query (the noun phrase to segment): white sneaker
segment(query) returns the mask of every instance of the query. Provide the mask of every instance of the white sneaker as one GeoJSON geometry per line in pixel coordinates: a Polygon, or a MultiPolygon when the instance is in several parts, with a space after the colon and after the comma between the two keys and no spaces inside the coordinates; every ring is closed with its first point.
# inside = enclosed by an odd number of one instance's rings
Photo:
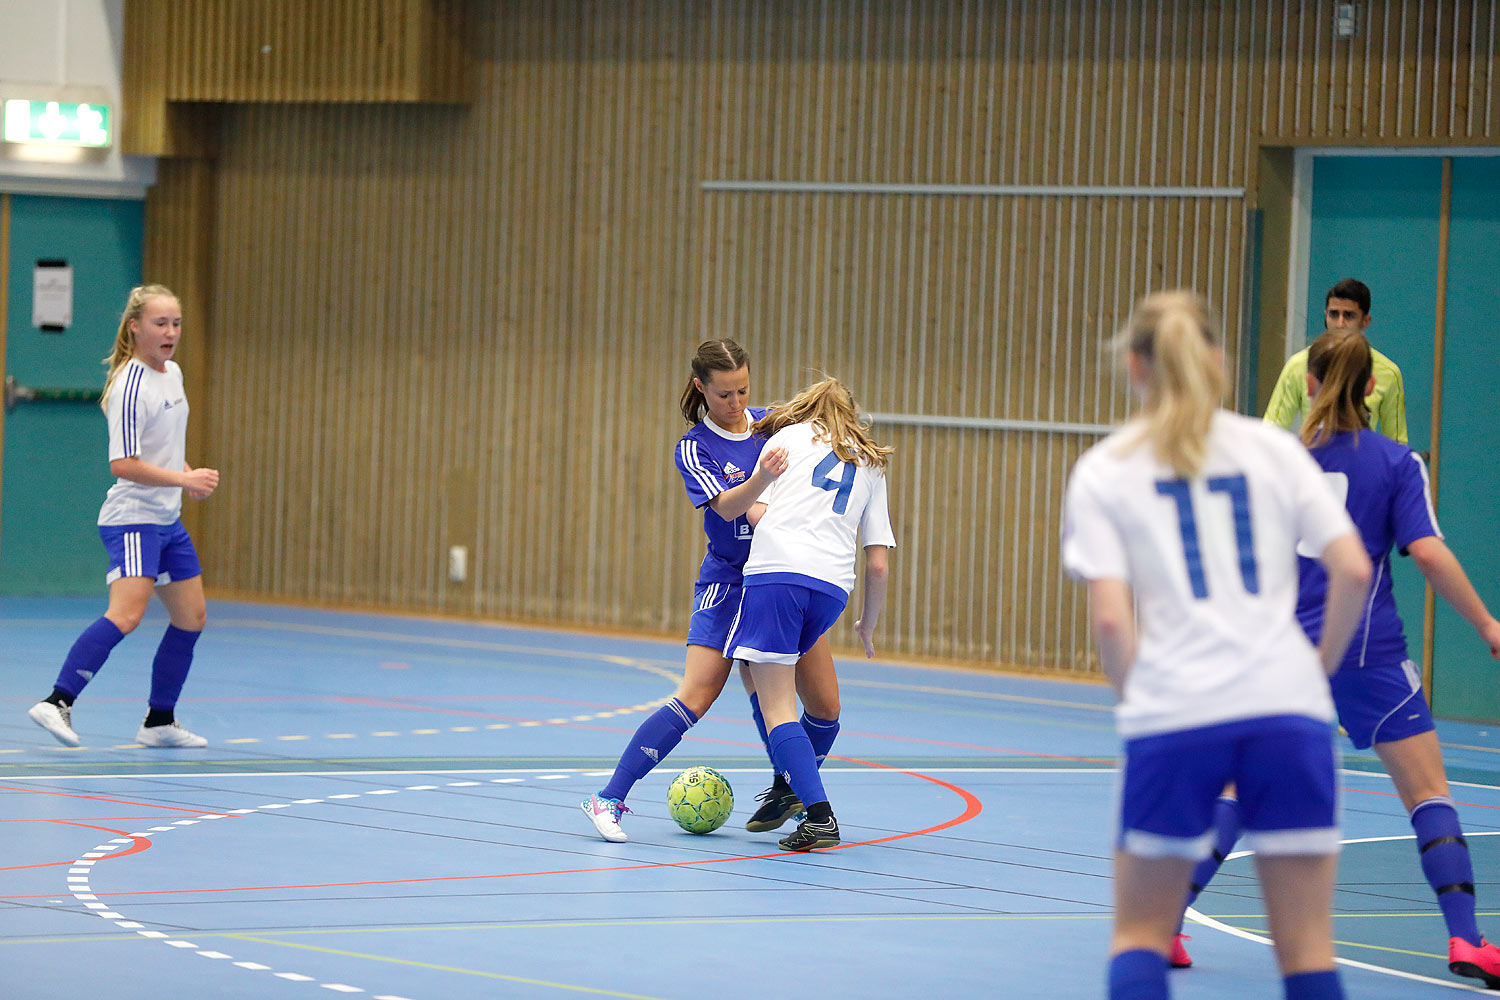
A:
{"type": "Polygon", "coordinates": [[[31,707],[27,714],[37,724],[49,732],[63,745],[75,747],[80,745],[80,738],[71,726],[71,706],[59,705],[46,701],[42,701],[31,707]]]}
{"type": "Polygon", "coordinates": [[[630,811],[620,800],[600,797],[596,792],[581,803],[582,810],[592,821],[598,833],[607,841],[618,843],[628,841],[628,836],[620,827],[619,820],[622,814],[630,811]]]}
{"type": "Polygon", "coordinates": [[[136,735],[136,742],[146,747],[163,748],[201,748],[207,746],[208,740],[185,729],[177,721],[168,724],[149,727],[142,725],[136,735]]]}

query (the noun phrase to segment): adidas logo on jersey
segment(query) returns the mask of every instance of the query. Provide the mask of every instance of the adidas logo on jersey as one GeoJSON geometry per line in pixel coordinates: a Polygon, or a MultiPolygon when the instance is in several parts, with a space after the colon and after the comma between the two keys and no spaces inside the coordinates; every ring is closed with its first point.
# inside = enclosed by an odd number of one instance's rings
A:
{"type": "Polygon", "coordinates": [[[744,480],[746,475],[744,471],[736,466],[732,463],[726,463],[723,468],[723,471],[726,479],[731,482],[738,482],[744,480]]]}
{"type": "Polygon", "coordinates": [[[642,746],[638,748],[655,763],[659,763],[659,755],[657,750],[652,747],[642,746]]]}

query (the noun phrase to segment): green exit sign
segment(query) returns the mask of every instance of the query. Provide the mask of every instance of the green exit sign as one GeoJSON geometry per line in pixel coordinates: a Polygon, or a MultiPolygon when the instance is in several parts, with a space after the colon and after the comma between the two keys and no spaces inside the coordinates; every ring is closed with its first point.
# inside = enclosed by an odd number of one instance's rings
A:
{"type": "Polygon", "coordinates": [[[110,109],[107,105],[13,99],[4,101],[3,140],[14,143],[57,145],[81,147],[106,147],[110,145],[110,109]]]}

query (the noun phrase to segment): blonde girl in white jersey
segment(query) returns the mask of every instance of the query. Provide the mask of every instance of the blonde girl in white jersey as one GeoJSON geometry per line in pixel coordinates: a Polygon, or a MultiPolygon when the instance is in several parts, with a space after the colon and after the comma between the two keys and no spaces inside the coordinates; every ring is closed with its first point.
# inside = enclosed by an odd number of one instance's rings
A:
{"type": "Polygon", "coordinates": [[[806,817],[792,834],[778,842],[784,850],[805,851],[839,845],[840,832],[817,770],[816,755],[796,712],[795,664],[839,618],[854,586],[857,538],[866,555],[863,611],[855,627],[868,656],[873,656],[872,636],[886,593],[887,550],[895,545],[886,502],[885,468],[891,449],[877,444],[859,420],[850,392],[834,378],[811,386],[789,402],[776,405],[751,428],[769,436],[765,449],[785,449],[786,467],[747,514],[755,528],[744,570],[740,609],[726,641],[726,655],[749,666],[765,722],[772,762],[806,808],[806,817]]]}
{"type": "Polygon", "coordinates": [[[182,492],[197,500],[210,496],[220,482],[217,470],[190,467],[184,457],[188,408],[181,372],[173,358],[182,333],[181,306],[174,294],[162,285],[142,285],[130,291],[111,354],[104,360],[109,370],[101,402],[109,426],[109,469],[118,478],[107,494],[97,521],[110,563],[106,578],[110,598],[106,612],[82,633],[71,648],[50,695],[29,709],[29,717],[65,745],[78,746],[81,740],[71,724],[72,703],[105,662],[114,646],[140,623],[153,589],[167,609],[171,620],[154,659],[147,714],[135,737],[138,743],[151,747],[203,747],[207,741],[176,723],[175,706],[191,664],[194,646],[207,620],[201,570],[193,544],[179,518],[182,492]]]}
{"type": "Polygon", "coordinates": [[[1191,292],[1167,292],[1144,298],[1120,338],[1126,370],[1143,406],[1138,416],[1078,459],[1068,486],[1063,552],[1064,567],[1089,585],[1092,625],[1104,671],[1120,695],[1116,724],[1125,740],[1115,867],[1115,922],[1108,987],[1111,999],[1167,997],[1167,956],[1194,864],[1211,846],[1213,808],[1222,787],[1233,781],[1239,790],[1246,839],[1254,850],[1287,998],[1318,1000],[1343,997],[1331,946],[1331,902],[1338,846],[1336,762],[1327,674],[1336,669],[1359,619],[1371,571],[1369,560],[1342,506],[1324,483],[1317,466],[1291,435],[1219,408],[1226,386],[1216,325],[1203,301],[1191,292]],[[1298,542],[1317,554],[1330,574],[1325,631],[1315,650],[1295,620],[1298,542]]]}

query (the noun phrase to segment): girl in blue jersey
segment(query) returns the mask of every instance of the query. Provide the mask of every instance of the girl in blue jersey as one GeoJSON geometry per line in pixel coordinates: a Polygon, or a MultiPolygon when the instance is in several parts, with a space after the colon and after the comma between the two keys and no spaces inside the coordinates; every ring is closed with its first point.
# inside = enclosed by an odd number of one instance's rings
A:
{"type": "MultiPolygon", "coordinates": [[[[1430,498],[1425,464],[1407,447],[1370,430],[1366,398],[1373,386],[1371,349],[1363,334],[1352,331],[1331,331],[1320,336],[1309,349],[1307,389],[1313,402],[1301,433],[1303,440],[1345,504],[1376,567],[1374,591],[1347,655],[1332,680],[1332,691],[1341,723],[1356,749],[1375,747],[1409,813],[1424,873],[1435,892],[1449,932],[1449,966],[1454,973],[1484,980],[1489,988],[1500,988],[1500,950],[1483,940],[1476,923],[1472,863],[1446,779],[1440,746],[1416,666],[1410,660],[1391,585],[1391,549],[1408,554],[1431,586],[1471,624],[1495,658],[1500,658],[1500,623],[1490,614],[1440,533],[1430,498]]],[[[1317,564],[1303,558],[1298,609],[1299,622],[1315,642],[1323,627],[1321,607],[1327,579],[1317,564]]]]}
{"type": "Polygon", "coordinates": [[[773,763],[806,807],[806,816],[793,833],[778,842],[784,850],[801,851],[837,846],[841,834],[817,770],[817,749],[796,717],[795,663],[819,641],[842,613],[855,582],[856,538],[866,553],[863,611],[855,627],[869,658],[874,652],[871,637],[885,599],[888,549],[895,545],[887,508],[884,471],[891,449],[877,444],[860,421],[849,391],[836,379],[825,379],[756,421],[753,430],[770,436],[766,450],[785,450],[786,466],[767,496],[749,511],[756,530],[744,571],[744,590],[726,650],[730,657],[747,664],[761,699],[773,763]]]}
{"type": "Polygon", "coordinates": [[[1321,1000],[1343,997],[1333,955],[1331,905],[1338,847],[1336,766],[1327,678],[1340,661],[1361,612],[1371,567],[1352,525],[1303,449],[1283,432],[1219,408],[1226,384],[1215,323],[1202,299],[1190,292],[1150,295],[1138,305],[1120,339],[1132,386],[1143,400],[1139,415],[1080,457],[1068,481],[1062,553],[1066,570],[1089,585],[1091,623],[1104,671],[1120,694],[1115,720],[1125,742],[1120,778],[1119,835],[1115,855],[1115,923],[1108,979],[1111,1000],[1154,1000],[1167,997],[1167,958],[1193,866],[1211,844],[1214,801],[1227,782],[1237,784],[1246,828],[1253,842],[1286,998],[1321,1000]],[[1325,634],[1316,650],[1294,620],[1298,543],[1316,553],[1329,572],[1325,634]]]}
{"type": "Polygon", "coordinates": [[[188,410],[180,368],[172,359],[182,331],[181,305],[163,285],[144,285],[131,290],[107,364],[108,374],[101,402],[108,421],[110,471],[118,478],[107,494],[98,519],[99,531],[110,560],[108,609],[75,640],[49,696],[29,709],[29,717],[65,745],[78,746],[81,740],[70,723],[73,703],[119,642],[140,623],[153,590],[169,611],[170,623],[154,657],[147,716],[135,736],[138,743],[151,747],[203,747],[208,741],[179,725],[173,713],[207,616],[200,567],[193,544],[179,518],[183,491],[196,500],[208,497],[220,482],[217,470],[190,467],[184,459],[188,410]]]}
{"type": "MultiPolygon", "coordinates": [[[[731,668],[724,654],[726,637],[740,600],[742,572],[754,530],[744,514],[787,464],[782,449],[765,449],[765,438],[750,427],[766,411],[747,407],[750,362],[744,349],[730,339],[701,343],[692,361],[693,374],[684,391],[679,408],[691,428],[678,442],[675,460],[691,502],[702,510],[707,549],[695,588],[683,679],[672,700],[646,719],[631,738],[608,784],[581,804],[603,838],[617,843],[628,839],[619,824],[629,790],[676,747],[687,730],[707,712],[722,691],[731,668]]],[[[797,669],[799,690],[807,709],[801,721],[822,759],[838,734],[840,705],[832,657],[826,639],[807,651],[797,669]]],[[[772,831],[801,810],[801,804],[779,773],[746,827],[752,832],[772,831]]],[[[768,738],[758,698],[746,677],[753,715],[769,757],[768,738]]]]}

